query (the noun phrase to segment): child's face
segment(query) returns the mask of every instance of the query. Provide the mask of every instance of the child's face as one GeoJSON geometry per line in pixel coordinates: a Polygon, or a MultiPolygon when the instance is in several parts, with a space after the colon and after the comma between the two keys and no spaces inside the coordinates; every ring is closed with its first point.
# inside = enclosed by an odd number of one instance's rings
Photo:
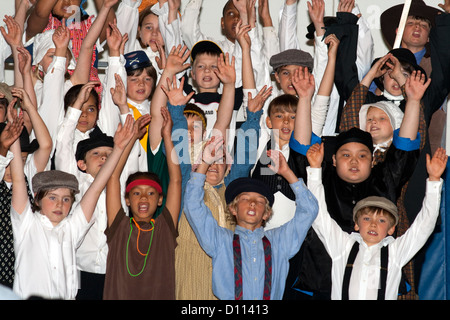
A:
{"type": "Polygon", "coordinates": [[[158,17],[153,14],[149,14],[142,20],[142,24],[138,27],[138,31],[139,37],[143,45],[148,46],[152,49],[153,53],[158,51],[157,44],[162,47],[164,45],[164,41],[159,28],[159,24],[158,17]]]}
{"type": "Polygon", "coordinates": [[[57,189],[49,191],[42,199],[40,202],[41,214],[45,215],[51,222],[55,226],[59,224],[69,213],[72,205],[72,198],[70,189],[66,188],[57,188],[57,189]]]}
{"type": "Polygon", "coordinates": [[[141,103],[148,99],[152,92],[153,79],[145,70],[139,75],[127,76],[127,97],[131,100],[137,103],[141,103]]]}
{"type": "Polygon", "coordinates": [[[225,175],[225,173],[227,169],[227,164],[224,159],[221,163],[217,162],[215,162],[211,165],[209,166],[207,171],[206,174],[206,181],[213,186],[215,186],[221,183],[225,175]]]}
{"type": "Polygon", "coordinates": [[[79,160],[77,164],[78,164],[79,168],[84,171],[88,174],[95,178],[98,173],[110,154],[114,148],[103,146],[92,149],[87,152],[86,151],[85,160],[79,160]]]}
{"type": "Polygon", "coordinates": [[[82,105],[81,110],[81,114],[78,121],[77,128],[80,131],[84,133],[93,128],[96,124],[98,117],[98,108],[96,99],[92,96],[90,96],[88,100],[82,105]]]}
{"type": "Polygon", "coordinates": [[[239,12],[234,5],[232,1],[228,2],[225,9],[224,10],[224,14],[222,18],[221,19],[221,26],[224,34],[227,39],[232,42],[235,42],[236,36],[236,26],[238,22],[240,19],[240,14],[239,12]]]}
{"type": "Polygon", "coordinates": [[[159,194],[155,188],[151,186],[143,185],[137,185],[130,190],[126,198],[126,202],[127,206],[129,206],[135,220],[138,221],[144,221],[149,222],[153,216],[157,209],[162,203],[163,199],[163,196],[159,194]]]}
{"type": "Polygon", "coordinates": [[[218,61],[218,57],[213,55],[205,54],[198,54],[195,59],[193,64],[193,68],[191,74],[193,79],[196,83],[198,87],[200,92],[216,92],[221,82],[213,70],[217,70],[218,61]]]}
{"type": "Polygon", "coordinates": [[[393,129],[389,117],[382,109],[374,107],[369,107],[366,118],[366,123],[365,130],[371,134],[374,144],[376,144],[388,141],[389,139],[393,137],[393,129]]]}
{"type": "Polygon", "coordinates": [[[350,142],[341,146],[333,157],[333,164],[336,168],[337,175],[343,180],[350,183],[359,183],[365,181],[370,175],[372,167],[372,155],[369,149],[364,144],[356,142],[350,142]]]}
{"type": "Polygon", "coordinates": [[[402,47],[411,48],[422,48],[426,45],[429,40],[430,26],[427,21],[419,20],[412,17],[408,17],[406,23],[402,39],[402,47]]]}
{"type": "MultiPolygon", "coordinates": [[[[398,82],[389,76],[390,71],[387,72],[389,73],[387,73],[383,76],[382,81],[384,88],[387,92],[394,96],[401,96],[402,92],[401,87],[398,82]]],[[[409,77],[409,75],[402,67],[401,69],[403,74],[407,77],[409,77]]]]}
{"type": "Polygon", "coordinates": [[[265,197],[258,193],[254,192],[243,192],[238,196],[239,198],[236,210],[231,210],[232,214],[236,217],[237,225],[253,231],[254,230],[262,226],[263,221],[269,218],[270,214],[266,212],[266,201],[265,197]]]}
{"type": "MultiPolygon", "coordinates": [[[[3,179],[5,182],[12,183],[12,180],[10,166],[9,164],[5,169],[5,173],[4,174],[3,179]]],[[[21,156],[23,163],[24,164],[25,164],[28,156],[28,152],[21,152],[21,156]]]]}
{"type": "Polygon", "coordinates": [[[292,77],[294,73],[299,67],[300,66],[294,65],[286,65],[288,66],[283,66],[279,68],[277,72],[275,72],[275,78],[277,82],[280,86],[282,90],[285,94],[297,95],[297,93],[295,89],[292,84],[292,77]]]}
{"type": "Polygon", "coordinates": [[[205,131],[206,128],[203,127],[203,123],[200,116],[190,114],[186,116],[188,128],[188,131],[189,141],[191,145],[199,143],[203,139],[203,135],[205,131]]]}
{"type": "Polygon", "coordinates": [[[369,246],[376,244],[383,240],[387,235],[392,235],[395,230],[395,226],[391,226],[390,220],[381,212],[368,212],[360,215],[355,225],[355,231],[359,231],[359,232],[365,243],[369,246]]]}
{"type": "Polygon", "coordinates": [[[280,148],[289,143],[290,138],[293,130],[294,130],[296,112],[282,111],[275,110],[274,112],[271,112],[270,116],[266,118],[266,123],[268,128],[272,129],[275,138],[279,144],[280,148]]]}
{"type": "Polygon", "coordinates": [[[66,19],[75,14],[80,6],[81,2],[81,0],[58,0],[53,7],[52,12],[52,14],[66,19]]]}

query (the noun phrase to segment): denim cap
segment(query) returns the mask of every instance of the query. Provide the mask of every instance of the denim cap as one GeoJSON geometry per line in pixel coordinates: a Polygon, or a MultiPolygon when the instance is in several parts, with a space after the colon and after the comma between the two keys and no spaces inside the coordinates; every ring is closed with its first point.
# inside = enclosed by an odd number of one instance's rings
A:
{"type": "Polygon", "coordinates": [[[136,51],[130,52],[124,55],[125,61],[126,59],[125,68],[127,72],[145,68],[151,66],[152,66],[151,62],[148,57],[144,50],[140,50],[136,51]]]}
{"type": "Polygon", "coordinates": [[[225,199],[227,204],[231,203],[236,197],[243,192],[255,192],[260,194],[266,197],[268,201],[270,206],[272,206],[274,202],[274,196],[268,185],[262,181],[257,179],[246,177],[242,177],[234,180],[228,185],[225,191],[225,199]]]}

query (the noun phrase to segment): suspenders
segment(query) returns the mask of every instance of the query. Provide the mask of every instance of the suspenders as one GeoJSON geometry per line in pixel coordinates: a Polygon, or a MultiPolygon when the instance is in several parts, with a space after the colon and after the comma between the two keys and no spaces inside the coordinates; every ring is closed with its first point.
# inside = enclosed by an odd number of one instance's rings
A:
{"type": "MultiPolygon", "coordinates": [[[[348,294],[349,284],[354,262],[357,254],[359,250],[359,243],[355,242],[351,250],[348,258],[346,267],[344,275],[342,291],[342,300],[349,300],[348,294]]],[[[378,295],[377,300],[385,300],[385,294],[387,277],[388,265],[388,246],[381,247],[380,281],[380,287],[378,291],[378,295]]]]}

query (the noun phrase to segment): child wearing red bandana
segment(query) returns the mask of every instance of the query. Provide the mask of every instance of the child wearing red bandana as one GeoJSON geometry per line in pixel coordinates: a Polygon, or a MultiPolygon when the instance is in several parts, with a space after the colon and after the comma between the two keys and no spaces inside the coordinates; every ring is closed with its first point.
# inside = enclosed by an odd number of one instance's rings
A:
{"type": "MultiPolygon", "coordinates": [[[[169,174],[169,183],[166,202],[162,212],[155,219],[154,215],[158,207],[162,205],[164,196],[159,178],[156,174],[149,172],[137,172],[130,175],[127,179],[125,193],[125,200],[130,215],[126,215],[122,206],[120,186],[120,175],[135,141],[147,130],[144,126],[140,131],[136,124],[134,138],[126,148],[114,172],[109,179],[106,190],[106,196],[108,223],[105,233],[107,237],[108,251],[106,274],[103,300],[124,300],[128,299],[137,300],[175,300],[175,253],[178,217],[181,204],[181,172],[178,164],[173,162],[170,156],[166,156],[169,174]]],[[[166,107],[161,112],[164,119],[161,135],[168,155],[172,154],[173,144],[171,138],[172,121],[166,107]]]]}

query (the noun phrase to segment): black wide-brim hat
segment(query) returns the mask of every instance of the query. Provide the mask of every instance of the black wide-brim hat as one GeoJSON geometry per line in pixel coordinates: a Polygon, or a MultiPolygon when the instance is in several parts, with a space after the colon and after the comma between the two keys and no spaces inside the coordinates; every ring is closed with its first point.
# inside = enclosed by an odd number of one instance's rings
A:
{"type": "MultiPolygon", "coordinates": [[[[389,52],[401,62],[410,64],[413,68],[416,71],[420,71],[424,76],[425,74],[425,81],[426,83],[428,77],[427,76],[426,72],[421,66],[417,64],[417,61],[414,55],[409,49],[403,48],[395,48],[397,49],[393,49],[389,52]]],[[[384,87],[380,77],[379,78],[374,79],[374,81],[378,88],[382,91],[384,90],[384,87]]],[[[373,66],[380,58],[376,58],[372,63],[372,67],[373,66]]]]}
{"type": "MultiPolygon", "coordinates": [[[[386,10],[381,14],[380,19],[380,24],[382,33],[384,38],[388,45],[392,48],[394,44],[396,36],[396,30],[398,27],[403,10],[404,4],[400,4],[392,7],[386,10]]],[[[417,16],[422,17],[428,19],[431,23],[433,28],[435,24],[435,17],[438,13],[443,12],[442,10],[426,5],[423,0],[412,0],[412,1],[408,16],[417,16]]]]}
{"type": "Polygon", "coordinates": [[[225,199],[227,204],[231,203],[235,198],[237,196],[243,192],[255,192],[260,194],[266,197],[268,201],[270,206],[272,206],[274,202],[274,196],[268,185],[262,181],[257,179],[246,177],[242,177],[234,180],[228,185],[225,191],[225,199]]]}

